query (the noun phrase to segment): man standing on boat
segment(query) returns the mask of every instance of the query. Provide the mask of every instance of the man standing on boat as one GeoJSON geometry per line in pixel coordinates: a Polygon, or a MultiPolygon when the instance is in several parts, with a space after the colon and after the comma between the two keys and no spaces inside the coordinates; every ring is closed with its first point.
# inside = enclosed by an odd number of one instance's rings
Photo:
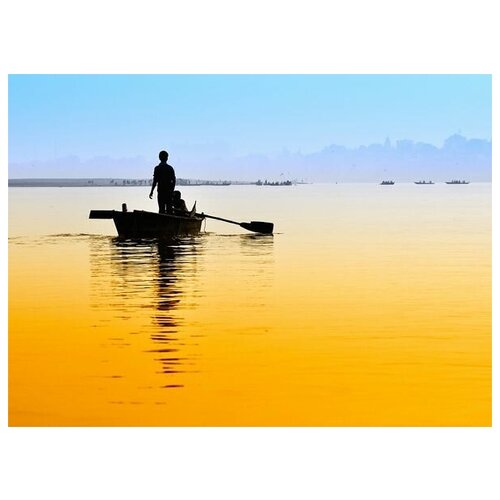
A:
{"type": "Polygon", "coordinates": [[[159,213],[173,214],[172,204],[173,206],[173,194],[176,182],[175,170],[167,162],[169,154],[165,151],[161,151],[159,154],[160,164],[154,168],[153,182],[149,198],[152,199],[155,187],[157,186],[159,213]]]}

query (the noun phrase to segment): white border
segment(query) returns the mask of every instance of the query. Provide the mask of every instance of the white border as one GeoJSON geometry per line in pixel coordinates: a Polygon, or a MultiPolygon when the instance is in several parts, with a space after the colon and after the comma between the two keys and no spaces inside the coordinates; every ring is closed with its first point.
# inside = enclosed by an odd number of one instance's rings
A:
{"type": "MultiPolygon", "coordinates": [[[[307,2],[263,1],[243,2],[214,0],[207,2],[189,0],[164,2],[145,0],[139,3],[110,1],[67,2],[50,0],[39,3],[31,0],[0,6],[0,45],[2,49],[0,154],[2,159],[2,271],[6,271],[7,211],[7,73],[386,73],[492,73],[496,91],[498,30],[492,2],[421,1],[335,2],[311,0],[307,2]]],[[[6,341],[7,283],[2,283],[2,327],[0,403],[0,451],[3,498],[148,498],[159,494],[176,498],[380,498],[389,499],[498,498],[495,464],[500,446],[497,428],[489,429],[154,429],[6,429],[6,341]]]]}

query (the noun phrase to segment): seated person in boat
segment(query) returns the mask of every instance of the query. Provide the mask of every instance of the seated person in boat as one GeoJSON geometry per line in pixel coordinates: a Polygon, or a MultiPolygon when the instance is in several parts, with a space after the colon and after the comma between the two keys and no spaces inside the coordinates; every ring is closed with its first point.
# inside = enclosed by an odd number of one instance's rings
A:
{"type": "Polygon", "coordinates": [[[173,193],[173,204],[174,214],[176,213],[180,215],[188,213],[189,211],[184,200],[181,197],[181,192],[177,190],[176,189],[173,193]]]}

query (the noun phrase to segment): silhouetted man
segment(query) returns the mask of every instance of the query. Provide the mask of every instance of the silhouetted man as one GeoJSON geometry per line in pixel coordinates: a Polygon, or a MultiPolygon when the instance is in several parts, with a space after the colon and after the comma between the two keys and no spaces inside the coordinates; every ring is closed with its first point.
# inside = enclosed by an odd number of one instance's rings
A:
{"type": "Polygon", "coordinates": [[[152,199],[153,193],[157,185],[159,213],[166,213],[171,214],[172,210],[173,194],[176,181],[175,172],[173,167],[167,164],[168,154],[165,150],[159,153],[160,164],[154,168],[153,182],[149,198],[152,199]]]}

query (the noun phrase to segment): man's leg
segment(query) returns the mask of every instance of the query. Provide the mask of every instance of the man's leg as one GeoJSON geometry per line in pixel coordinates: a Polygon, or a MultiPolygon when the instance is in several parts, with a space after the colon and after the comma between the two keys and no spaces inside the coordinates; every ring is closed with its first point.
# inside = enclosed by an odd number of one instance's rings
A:
{"type": "Polygon", "coordinates": [[[166,209],[165,196],[163,193],[158,193],[158,199],[159,213],[165,213],[166,209]]]}
{"type": "Polygon", "coordinates": [[[169,192],[166,196],[165,200],[166,208],[166,213],[171,214],[173,214],[173,192],[169,192]]]}

